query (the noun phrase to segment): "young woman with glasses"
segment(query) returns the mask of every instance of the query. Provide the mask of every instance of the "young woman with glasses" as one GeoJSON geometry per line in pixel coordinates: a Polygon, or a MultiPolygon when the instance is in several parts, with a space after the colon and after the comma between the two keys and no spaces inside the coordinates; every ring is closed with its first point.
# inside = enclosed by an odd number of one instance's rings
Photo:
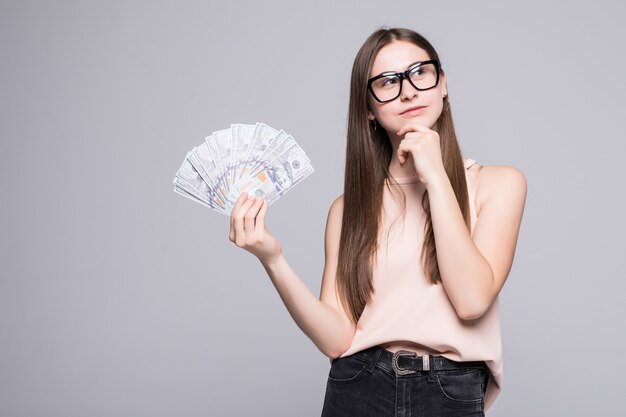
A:
{"type": "Polygon", "coordinates": [[[437,52],[425,38],[412,30],[397,28],[375,30],[360,48],[353,63],[349,105],[344,193],[333,202],[328,212],[325,241],[326,261],[319,300],[286,262],[279,243],[263,225],[268,203],[241,195],[231,214],[230,240],[258,257],[297,324],[331,362],[321,416],[481,416],[489,409],[502,389],[503,374],[498,295],[511,269],[526,198],[526,182],[523,173],[512,166],[486,166],[462,155],[454,129],[445,74],[437,52]]]}

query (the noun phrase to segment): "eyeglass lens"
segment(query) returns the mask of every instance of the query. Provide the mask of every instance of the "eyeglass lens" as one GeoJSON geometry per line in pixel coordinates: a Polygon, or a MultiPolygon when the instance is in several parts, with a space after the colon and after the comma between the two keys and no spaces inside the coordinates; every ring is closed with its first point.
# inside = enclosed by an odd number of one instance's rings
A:
{"type": "MultiPolygon", "coordinates": [[[[380,78],[372,82],[372,89],[376,97],[381,101],[386,101],[394,99],[400,94],[402,79],[397,75],[388,75],[380,78]]],[[[432,63],[427,64],[423,64],[411,70],[409,77],[411,83],[418,89],[428,89],[434,87],[437,82],[436,66],[432,63]]]]}

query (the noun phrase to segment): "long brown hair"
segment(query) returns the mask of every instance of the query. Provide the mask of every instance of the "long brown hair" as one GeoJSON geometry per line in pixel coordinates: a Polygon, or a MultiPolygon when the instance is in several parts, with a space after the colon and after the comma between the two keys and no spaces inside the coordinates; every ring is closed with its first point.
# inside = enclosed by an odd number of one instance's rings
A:
{"type": "MultiPolygon", "coordinates": [[[[426,51],[430,59],[439,59],[438,54],[428,40],[412,30],[400,28],[381,28],[370,35],[358,52],[353,64],[351,78],[347,133],[347,140],[342,221],[336,282],[338,295],[346,310],[353,320],[357,322],[374,291],[372,280],[373,264],[378,244],[380,217],[383,198],[383,190],[386,180],[393,182],[388,170],[392,155],[392,144],[385,130],[381,127],[374,129],[367,117],[368,106],[366,85],[374,59],[381,48],[395,40],[409,41],[426,51]]],[[[443,164],[450,181],[468,229],[470,228],[469,200],[463,159],[455,133],[448,95],[444,99],[442,114],[431,129],[439,133],[443,164]]],[[[422,203],[426,216],[424,241],[420,259],[426,275],[433,284],[439,284],[441,278],[436,256],[435,238],[430,213],[428,193],[424,191],[422,203]]]]}

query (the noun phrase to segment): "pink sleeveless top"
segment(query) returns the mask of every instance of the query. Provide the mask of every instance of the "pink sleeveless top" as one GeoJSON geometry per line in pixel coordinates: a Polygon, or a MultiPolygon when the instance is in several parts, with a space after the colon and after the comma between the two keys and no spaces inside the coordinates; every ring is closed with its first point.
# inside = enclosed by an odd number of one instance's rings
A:
{"type": "MultiPolygon", "coordinates": [[[[402,343],[407,340],[419,345],[406,345],[401,348],[423,354],[440,355],[456,361],[485,361],[490,371],[489,381],[485,395],[485,412],[489,409],[500,392],[503,379],[503,369],[499,313],[499,298],[495,299],[488,311],[477,320],[463,321],[457,315],[441,283],[432,286],[424,274],[420,261],[424,222],[421,201],[425,186],[414,177],[395,178],[399,185],[390,184],[392,189],[401,189],[406,196],[406,215],[403,222],[401,197],[391,193],[385,185],[383,200],[383,221],[379,238],[377,261],[373,273],[374,294],[372,300],[366,305],[357,325],[356,332],[351,345],[340,357],[347,356],[372,346],[381,345],[391,342],[402,343]]],[[[472,234],[477,218],[475,203],[475,185],[467,170],[477,162],[471,159],[464,159],[469,196],[472,234]]]]}

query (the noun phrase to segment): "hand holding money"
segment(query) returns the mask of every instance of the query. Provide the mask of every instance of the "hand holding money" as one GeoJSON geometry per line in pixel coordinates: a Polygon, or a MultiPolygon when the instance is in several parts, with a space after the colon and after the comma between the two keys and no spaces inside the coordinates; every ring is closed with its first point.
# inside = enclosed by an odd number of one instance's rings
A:
{"type": "Polygon", "coordinates": [[[245,192],[240,195],[232,209],[230,227],[229,239],[239,247],[248,251],[257,257],[262,263],[269,263],[277,258],[282,253],[282,248],[279,242],[270,234],[268,229],[264,222],[264,218],[268,208],[267,200],[263,198],[257,198],[245,192]]]}

